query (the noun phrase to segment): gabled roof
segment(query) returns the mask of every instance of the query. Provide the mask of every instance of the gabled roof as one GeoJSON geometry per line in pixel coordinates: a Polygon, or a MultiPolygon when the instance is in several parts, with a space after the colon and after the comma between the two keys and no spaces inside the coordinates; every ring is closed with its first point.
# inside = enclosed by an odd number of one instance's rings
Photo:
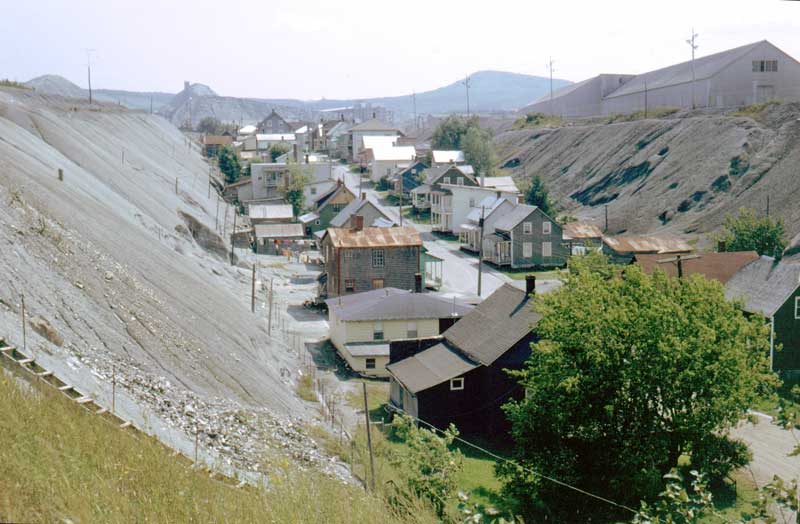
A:
{"type": "MultiPolygon", "coordinates": [[[[700,274],[709,279],[717,280],[723,284],[727,283],[742,267],[759,258],[758,254],[754,251],[746,251],[742,252],[716,252],[688,255],[681,262],[683,275],[700,274]]],[[[633,259],[648,275],[658,268],[673,278],[678,276],[677,260],[676,255],[651,254],[637,254],[633,259]]]]}
{"type": "Polygon", "coordinates": [[[336,248],[369,248],[392,247],[405,247],[422,246],[422,240],[417,230],[412,227],[383,228],[379,227],[368,227],[361,230],[338,228],[328,228],[323,239],[328,237],[336,248]]]}
{"type": "Polygon", "coordinates": [[[486,197],[476,205],[476,207],[470,210],[466,217],[467,220],[476,223],[478,223],[480,219],[482,211],[483,210],[484,219],[486,219],[506,202],[514,208],[514,204],[508,201],[507,199],[493,195],[486,197]]]}
{"type": "Polygon", "coordinates": [[[443,335],[448,342],[470,358],[488,367],[518,342],[530,333],[533,326],[537,324],[542,316],[532,309],[533,302],[524,291],[506,283],[446,331],[443,335]]]}
{"type": "Polygon", "coordinates": [[[330,227],[343,227],[346,222],[354,215],[357,215],[365,205],[370,205],[385,218],[391,221],[390,217],[386,213],[384,209],[380,205],[371,195],[367,195],[367,199],[362,199],[358,198],[352,201],[335,216],[330,222],[330,227]]]}
{"type": "Polygon", "coordinates": [[[390,124],[384,122],[377,119],[370,119],[355,126],[350,130],[353,132],[378,131],[395,131],[399,134],[403,134],[399,130],[390,124]]]}
{"type": "Polygon", "coordinates": [[[248,215],[251,219],[272,220],[292,219],[294,215],[292,206],[288,204],[282,204],[278,205],[249,205],[248,215]]]}
{"type": "Polygon", "coordinates": [[[353,191],[344,184],[337,184],[327,192],[319,196],[315,201],[317,208],[324,206],[327,202],[341,190],[345,190],[355,197],[356,195],[353,191]]]}
{"type": "Polygon", "coordinates": [[[432,153],[433,162],[435,163],[442,164],[446,163],[450,164],[461,163],[465,162],[465,157],[463,151],[457,150],[433,150],[432,153]]]}
{"type": "Polygon", "coordinates": [[[485,188],[495,189],[501,191],[516,193],[520,192],[511,176],[503,176],[501,177],[483,177],[481,186],[485,188]]]}
{"type": "Polygon", "coordinates": [[[460,165],[444,164],[446,165],[436,166],[428,168],[424,171],[426,184],[433,184],[449,171],[453,170],[457,170],[457,171],[473,180],[476,184],[478,183],[474,176],[474,169],[470,166],[460,165]]]}
{"type": "Polygon", "coordinates": [[[376,161],[413,161],[417,155],[414,146],[396,146],[386,147],[382,146],[369,149],[371,152],[372,159],[376,161]]]}
{"type": "Polygon", "coordinates": [[[472,306],[450,300],[429,293],[411,293],[393,288],[384,288],[384,290],[374,290],[347,296],[350,300],[339,305],[338,298],[327,299],[326,303],[332,311],[335,311],[338,318],[345,321],[413,320],[451,318],[460,318],[471,310],[472,306]],[[358,297],[355,301],[351,297],[358,297]],[[392,292],[385,291],[391,289],[392,292]]]}
{"type": "Polygon", "coordinates": [[[228,145],[233,143],[233,137],[229,135],[203,135],[202,142],[205,145],[228,145]]]}
{"type": "MultiPolygon", "coordinates": [[[[415,355],[394,363],[387,365],[387,369],[412,395],[459,376],[480,366],[457,351],[453,350],[445,343],[440,343],[415,355]]],[[[457,326],[462,320],[453,327],[457,326]]]]}
{"type": "Polygon", "coordinates": [[[590,222],[580,221],[575,221],[562,224],[563,238],[566,239],[581,239],[602,238],[603,235],[601,230],[594,224],[590,222]]]}
{"type": "Polygon", "coordinates": [[[740,269],[726,284],[726,297],[730,300],[742,300],[744,304],[744,310],[753,313],[759,313],[769,318],[774,315],[800,286],[800,263],[794,262],[780,262],[770,257],[762,256],[740,269]]]}
{"type": "Polygon", "coordinates": [[[272,134],[256,134],[255,136],[257,141],[271,141],[275,142],[288,141],[294,141],[296,136],[292,133],[274,133],[272,134]]]}
{"type": "Polygon", "coordinates": [[[303,225],[298,223],[272,223],[268,224],[256,224],[254,227],[254,233],[256,238],[274,238],[278,239],[285,238],[303,238],[305,235],[303,225]]]}
{"type": "Polygon", "coordinates": [[[607,95],[606,98],[613,98],[621,96],[644,92],[645,82],[648,90],[652,90],[680,84],[692,82],[692,67],[694,68],[694,77],[696,81],[711,78],[735,61],[765,43],[770,44],[764,40],[695,59],[693,66],[691,60],[638,75],[607,95]]]}
{"type": "Polygon", "coordinates": [[[673,235],[645,236],[637,236],[631,235],[625,236],[611,237],[607,236],[603,238],[604,244],[617,253],[627,254],[634,253],[654,253],[658,254],[671,253],[686,253],[692,251],[692,247],[685,241],[681,238],[673,235]]]}
{"type": "Polygon", "coordinates": [[[525,204],[518,204],[514,209],[498,220],[495,224],[495,229],[502,231],[511,231],[520,223],[530,216],[534,212],[538,209],[538,207],[525,204]]]}
{"type": "Polygon", "coordinates": [[[364,149],[370,149],[384,147],[394,147],[398,139],[398,136],[374,135],[366,135],[362,137],[362,141],[364,149]]]}

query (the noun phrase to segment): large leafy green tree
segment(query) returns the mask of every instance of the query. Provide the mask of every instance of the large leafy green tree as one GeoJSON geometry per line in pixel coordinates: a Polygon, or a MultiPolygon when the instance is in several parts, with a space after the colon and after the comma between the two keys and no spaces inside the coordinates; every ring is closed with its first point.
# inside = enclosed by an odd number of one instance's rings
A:
{"type": "Polygon", "coordinates": [[[552,217],[554,210],[552,202],[549,196],[549,191],[539,175],[535,175],[531,180],[531,184],[525,194],[525,200],[527,204],[538,207],[546,214],[552,217]]]}
{"type": "Polygon", "coordinates": [[[219,134],[224,131],[224,127],[218,119],[208,116],[210,117],[204,117],[199,123],[197,127],[197,131],[208,134],[215,135],[219,134]]]}
{"type": "Polygon", "coordinates": [[[271,145],[269,150],[269,154],[272,162],[276,162],[278,158],[284,154],[289,152],[291,149],[288,144],[276,143],[271,145]]]}
{"type": "Polygon", "coordinates": [[[762,319],[745,317],[739,305],[726,301],[721,284],[698,275],[682,279],[669,278],[660,270],[650,277],[633,265],[621,275],[610,276],[596,260],[574,268],[559,291],[539,297],[535,306],[544,315],[535,328],[540,340],[532,345],[532,354],[524,370],[512,373],[526,390],[525,399],[506,404],[505,409],[512,424],[515,459],[528,470],[509,464],[497,466],[506,492],[518,505],[517,510],[531,523],[548,514],[557,521],[583,521],[619,518],[613,507],[564,489],[529,472],[537,471],[630,506],[636,506],[639,500],[653,500],[662,488],[661,477],[681,458],[714,480],[749,461],[746,445],[730,438],[727,431],[745,415],[754,398],[774,387],[776,379],[768,368],[768,332],[762,319]]]}
{"type": "Polygon", "coordinates": [[[295,163],[290,163],[288,169],[288,182],[281,189],[282,194],[288,203],[292,205],[295,216],[300,215],[304,208],[305,204],[305,197],[304,190],[305,186],[309,184],[311,180],[311,176],[308,169],[302,165],[295,163]]]}
{"type": "Polygon", "coordinates": [[[224,174],[225,182],[229,184],[237,181],[241,175],[241,168],[237,154],[232,148],[225,146],[218,150],[218,163],[220,171],[224,174]]]}
{"type": "Polygon", "coordinates": [[[478,175],[491,175],[497,164],[497,158],[494,148],[491,133],[487,130],[482,129],[478,127],[470,127],[465,134],[461,142],[461,148],[464,152],[466,163],[472,165],[478,175]]]}
{"type": "Polygon", "coordinates": [[[434,149],[441,150],[461,150],[462,146],[462,141],[467,132],[471,128],[480,128],[478,117],[465,118],[455,115],[450,115],[438,124],[432,136],[432,145],[434,149]]]}
{"type": "Polygon", "coordinates": [[[722,232],[717,238],[725,251],[755,251],[760,255],[777,256],[779,259],[787,245],[784,226],[782,220],[774,220],[767,216],[759,217],[753,209],[741,208],[737,216],[727,215],[722,232]]]}

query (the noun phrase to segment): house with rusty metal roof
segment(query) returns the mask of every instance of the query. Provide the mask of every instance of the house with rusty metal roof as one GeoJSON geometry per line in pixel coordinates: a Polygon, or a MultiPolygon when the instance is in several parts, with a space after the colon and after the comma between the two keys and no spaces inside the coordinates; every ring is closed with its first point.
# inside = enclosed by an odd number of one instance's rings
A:
{"type": "Polygon", "coordinates": [[[585,254],[588,248],[601,249],[602,245],[603,234],[599,227],[592,222],[582,221],[573,221],[562,224],[563,241],[568,244],[571,255],[580,255],[585,254]]]}
{"type": "Polygon", "coordinates": [[[420,272],[421,262],[422,240],[417,230],[412,227],[364,227],[364,216],[356,215],[351,218],[352,228],[327,228],[320,241],[320,248],[325,264],[325,286],[320,291],[321,296],[334,297],[387,287],[411,290],[415,288],[416,279],[420,272]]]}
{"type": "Polygon", "coordinates": [[[770,360],[772,369],[781,373],[783,379],[795,383],[800,377],[800,262],[779,260],[766,256],[761,256],[741,268],[726,284],[726,297],[730,300],[740,301],[745,312],[765,317],[770,327],[770,360]]]}
{"type": "Polygon", "coordinates": [[[339,354],[353,370],[362,375],[384,377],[388,376],[386,369],[389,359],[389,342],[396,340],[413,340],[438,336],[449,328],[474,307],[459,301],[427,293],[422,293],[421,287],[414,292],[393,288],[384,288],[328,299],[329,326],[331,342],[339,354]]]}
{"type": "Polygon", "coordinates": [[[638,254],[634,256],[633,262],[641,267],[646,273],[651,274],[657,270],[661,270],[671,277],[681,277],[696,274],[702,275],[709,279],[725,284],[738,272],[745,266],[760,257],[755,251],[743,251],[741,252],[714,252],[683,255],[661,254],[638,254]]]}
{"type": "Polygon", "coordinates": [[[674,235],[643,236],[630,235],[626,236],[604,236],[603,241],[603,252],[615,263],[626,264],[630,263],[635,255],[642,254],[656,254],[660,255],[671,254],[687,254],[692,252],[693,248],[683,239],[674,235]]]}
{"type": "Polygon", "coordinates": [[[390,363],[386,366],[390,376],[390,405],[437,427],[443,428],[454,423],[463,434],[505,434],[509,426],[500,407],[508,401],[521,398],[524,392],[517,382],[505,372],[509,369],[521,369],[531,352],[530,344],[536,338],[533,330],[541,317],[533,308],[533,295],[535,291],[535,277],[528,276],[525,291],[506,283],[439,337],[416,341],[401,341],[390,343],[390,363]]]}

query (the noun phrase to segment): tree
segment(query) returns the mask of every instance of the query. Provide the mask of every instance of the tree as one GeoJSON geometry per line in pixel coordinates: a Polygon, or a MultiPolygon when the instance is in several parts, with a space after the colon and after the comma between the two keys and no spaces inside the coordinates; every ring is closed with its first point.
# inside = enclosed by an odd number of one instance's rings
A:
{"type": "Polygon", "coordinates": [[[491,133],[489,131],[475,127],[470,127],[465,134],[461,142],[461,148],[464,152],[466,163],[472,165],[477,175],[491,175],[497,164],[497,157],[494,150],[491,133]]]}
{"type": "Polygon", "coordinates": [[[219,120],[213,117],[204,117],[199,123],[196,130],[199,132],[214,135],[220,134],[224,130],[223,126],[219,120]]]}
{"type": "Polygon", "coordinates": [[[276,162],[278,158],[284,154],[289,152],[290,148],[288,144],[277,143],[270,146],[269,153],[272,162],[276,162]]]}
{"type": "Polygon", "coordinates": [[[305,199],[304,188],[311,182],[311,177],[308,169],[297,163],[290,163],[288,167],[288,183],[281,187],[281,192],[286,201],[292,205],[295,216],[300,215],[304,208],[305,204],[305,199]]]}
{"type": "Polygon", "coordinates": [[[479,128],[479,122],[477,117],[472,117],[468,119],[455,115],[451,115],[444,119],[436,128],[432,136],[432,148],[440,150],[461,150],[463,138],[471,127],[479,128]]]}
{"type": "Polygon", "coordinates": [[[741,208],[737,217],[728,214],[725,220],[723,230],[717,239],[724,251],[755,251],[760,255],[774,256],[779,259],[787,244],[783,222],[781,219],[773,220],[767,216],[759,218],[753,209],[741,208]]]}
{"type": "Polygon", "coordinates": [[[636,266],[628,266],[622,275],[609,278],[603,271],[577,266],[559,291],[538,297],[536,307],[543,316],[535,328],[540,340],[532,345],[532,353],[523,371],[511,372],[525,389],[526,397],[503,406],[511,422],[515,459],[529,471],[509,464],[497,466],[506,492],[517,505],[517,512],[531,522],[546,514],[567,522],[620,517],[613,509],[530,474],[529,470],[537,471],[613,500],[630,505],[654,499],[661,489],[661,478],[680,457],[687,457],[692,467],[707,473],[712,481],[749,461],[746,444],[729,438],[728,430],[744,417],[755,399],[775,386],[776,379],[768,367],[769,332],[762,319],[745,317],[739,304],[726,301],[722,285],[698,275],[681,279],[669,278],[661,270],[649,277],[636,266]]]}
{"type": "Polygon", "coordinates": [[[549,196],[549,191],[539,175],[535,175],[531,180],[531,184],[525,194],[525,200],[528,205],[537,206],[548,216],[552,216],[555,210],[549,196]]]}
{"type": "Polygon", "coordinates": [[[404,441],[405,445],[404,451],[396,453],[392,460],[393,465],[399,469],[407,487],[414,496],[427,499],[441,518],[444,514],[447,502],[455,496],[457,485],[456,475],[462,470],[462,458],[460,452],[449,449],[459,432],[452,424],[440,436],[433,431],[419,427],[411,417],[400,415],[393,420],[394,435],[404,441]]]}
{"type": "Polygon", "coordinates": [[[226,183],[230,184],[235,182],[241,177],[241,167],[239,161],[238,156],[234,150],[228,146],[224,146],[218,150],[218,163],[220,171],[224,174],[226,183]]]}

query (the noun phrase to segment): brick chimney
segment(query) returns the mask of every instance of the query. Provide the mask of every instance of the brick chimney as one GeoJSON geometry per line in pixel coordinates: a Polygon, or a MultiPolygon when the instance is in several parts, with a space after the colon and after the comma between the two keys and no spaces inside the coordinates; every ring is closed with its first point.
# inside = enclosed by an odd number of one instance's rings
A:
{"type": "Polygon", "coordinates": [[[526,295],[534,295],[536,288],[536,279],[535,275],[526,275],[525,279],[526,285],[526,295]]]}
{"type": "Polygon", "coordinates": [[[304,158],[305,164],[309,164],[309,154],[305,154],[304,158]]]}
{"type": "Polygon", "coordinates": [[[356,231],[362,231],[364,227],[364,217],[361,215],[354,215],[352,218],[353,230],[356,231]]]}
{"type": "Polygon", "coordinates": [[[421,273],[415,273],[414,278],[414,292],[417,293],[422,293],[422,277],[421,273]]]}
{"type": "Polygon", "coordinates": [[[367,193],[363,192],[361,194],[361,199],[362,201],[366,200],[366,194],[367,193]]]}

